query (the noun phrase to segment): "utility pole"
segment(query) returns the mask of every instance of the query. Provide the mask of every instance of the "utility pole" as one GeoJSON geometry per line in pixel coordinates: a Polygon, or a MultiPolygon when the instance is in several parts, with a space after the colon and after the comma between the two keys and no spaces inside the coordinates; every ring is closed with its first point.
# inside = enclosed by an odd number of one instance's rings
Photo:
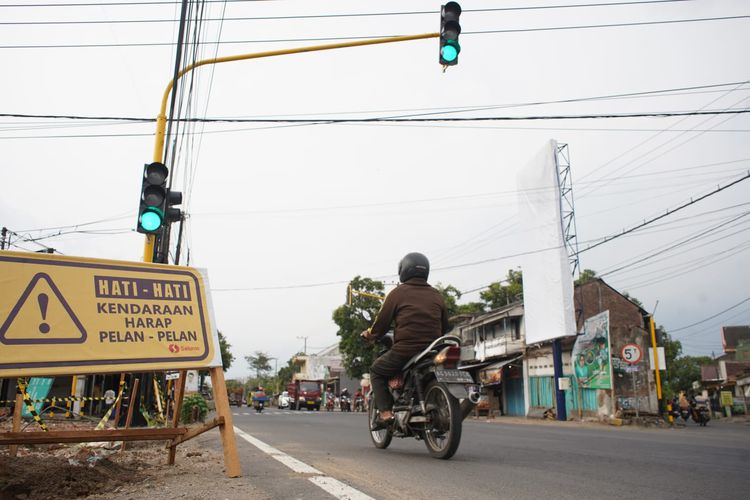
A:
{"type": "Polygon", "coordinates": [[[295,338],[300,339],[304,339],[304,351],[303,351],[305,355],[307,354],[306,349],[307,351],[307,342],[308,336],[298,336],[295,338]]]}
{"type": "Polygon", "coordinates": [[[4,250],[5,248],[5,243],[6,235],[8,231],[6,227],[2,227],[2,229],[0,233],[0,250],[4,250]]]}

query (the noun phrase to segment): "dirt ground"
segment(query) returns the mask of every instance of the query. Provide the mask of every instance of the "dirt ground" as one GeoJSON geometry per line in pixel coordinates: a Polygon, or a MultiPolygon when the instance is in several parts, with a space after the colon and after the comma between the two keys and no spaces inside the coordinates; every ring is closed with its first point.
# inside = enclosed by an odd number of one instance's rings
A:
{"type": "MultiPolygon", "coordinates": [[[[216,446],[217,434],[214,430],[178,446],[175,466],[166,465],[167,453],[164,441],[128,442],[125,451],[120,452],[120,442],[110,447],[110,443],[89,443],[62,445],[19,446],[18,455],[14,458],[9,457],[7,446],[0,449],[0,500],[21,499],[63,499],[80,498],[118,500],[151,498],[184,499],[264,499],[268,497],[255,489],[246,477],[229,479],[225,476],[222,450],[216,446]]],[[[50,429],[81,428],[91,424],[51,423],[50,429]]],[[[9,430],[8,421],[0,423],[0,432],[9,430]]],[[[30,427],[25,430],[37,430],[30,427]]]]}

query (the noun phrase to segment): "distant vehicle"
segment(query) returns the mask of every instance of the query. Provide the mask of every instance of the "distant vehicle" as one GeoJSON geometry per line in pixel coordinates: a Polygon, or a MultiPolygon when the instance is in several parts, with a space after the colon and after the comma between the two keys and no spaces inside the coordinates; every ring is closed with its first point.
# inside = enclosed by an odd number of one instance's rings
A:
{"type": "Polygon", "coordinates": [[[242,406],[244,399],[244,390],[240,387],[241,388],[227,389],[228,396],[230,407],[231,405],[238,406],[242,406]]]}
{"type": "Polygon", "coordinates": [[[299,410],[303,409],[320,411],[322,395],[322,381],[306,380],[297,380],[287,385],[287,389],[290,399],[290,408],[294,410],[299,410]]]}
{"type": "Polygon", "coordinates": [[[286,409],[290,407],[290,397],[288,391],[284,391],[279,395],[278,400],[278,405],[277,403],[278,408],[282,409],[286,409]]]}
{"type": "Polygon", "coordinates": [[[252,397],[252,403],[257,413],[261,413],[270,398],[266,395],[265,391],[261,388],[254,393],[252,397]]]}

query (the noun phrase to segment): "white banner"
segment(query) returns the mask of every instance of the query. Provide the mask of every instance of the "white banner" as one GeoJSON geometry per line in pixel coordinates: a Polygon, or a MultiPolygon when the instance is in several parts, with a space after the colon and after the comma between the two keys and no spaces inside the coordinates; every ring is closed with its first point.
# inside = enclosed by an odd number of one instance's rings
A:
{"type": "Polygon", "coordinates": [[[541,152],[518,174],[519,206],[522,228],[520,238],[526,242],[525,251],[530,253],[522,258],[526,344],[533,344],[565,336],[572,336],[576,334],[572,275],[563,238],[560,193],[557,170],[557,142],[551,139],[541,152]]]}
{"type": "MultiPolygon", "coordinates": [[[[659,370],[666,370],[666,363],[664,347],[657,347],[658,356],[659,370]]],[[[654,363],[653,348],[649,347],[648,349],[649,355],[649,361],[650,371],[655,369],[654,363]]]]}

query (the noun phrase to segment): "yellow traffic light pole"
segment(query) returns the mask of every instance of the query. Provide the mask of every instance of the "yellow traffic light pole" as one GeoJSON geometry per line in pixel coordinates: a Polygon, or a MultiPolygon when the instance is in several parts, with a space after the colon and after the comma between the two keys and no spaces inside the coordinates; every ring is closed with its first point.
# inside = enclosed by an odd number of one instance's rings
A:
{"type": "MultiPolygon", "coordinates": [[[[163,163],[163,153],[165,141],[165,133],[167,121],[166,111],[169,98],[177,79],[201,66],[237,61],[301,53],[370,45],[416,40],[440,37],[439,33],[424,34],[355,41],[289,49],[246,54],[201,60],[191,64],[180,70],[175,78],[168,83],[163,95],[160,111],[157,117],[157,125],[153,157],[153,162],[163,163]]],[[[220,427],[226,473],[228,477],[236,477],[240,475],[239,457],[235,441],[231,413],[225,387],[224,375],[221,367],[212,367],[210,371],[218,415],[224,419],[224,423],[220,427]]],[[[145,243],[143,261],[152,263],[156,236],[148,233],[145,243]]],[[[170,451],[170,459],[168,463],[173,464],[175,447],[178,443],[173,441],[170,451]]],[[[180,397],[175,406],[175,415],[179,415],[180,397]]],[[[186,372],[181,370],[181,380],[184,380],[186,372]]],[[[176,419],[173,425],[176,426],[176,419]]]]}
{"type": "MultiPolygon", "coordinates": [[[[440,33],[425,33],[427,34],[411,35],[354,41],[288,49],[245,54],[200,60],[187,66],[178,72],[177,77],[169,82],[164,92],[160,110],[157,120],[157,127],[155,137],[155,143],[153,155],[153,162],[163,162],[163,152],[165,140],[165,133],[167,120],[166,113],[169,96],[175,84],[176,80],[195,69],[201,66],[230,62],[310,52],[389,43],[435,38],[439,37],[440,33]]],[[[152,262],[155,242],[155,235],[147,234],[144,249],[144,262],[152,262]]]]}

